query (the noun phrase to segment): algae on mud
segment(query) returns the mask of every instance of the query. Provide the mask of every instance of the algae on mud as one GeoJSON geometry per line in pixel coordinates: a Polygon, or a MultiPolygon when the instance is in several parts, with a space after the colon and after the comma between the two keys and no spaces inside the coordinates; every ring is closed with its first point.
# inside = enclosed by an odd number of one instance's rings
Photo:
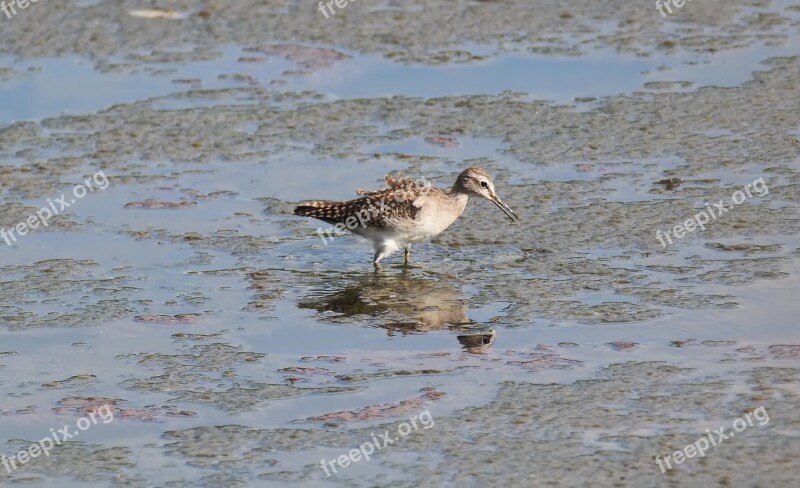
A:
{"type": "Polygon", "coordinates": [[[133,18],[112,2],[51,2],[3,25],[0,93],[22,94],[0,114],[0,226],[14,225],[52,196],[102,168],[111,186],[11,247],[0,245],[0,454],[12,454],[78,414],[73,407],[101,397],[116,402],[118,420],[11,474],[0,468],[0,482],[74,486],[451,485],[537,486],[541,485],[656,486],[706,483],[790,486],[795,477],[799,352],[795,323],[800,251],[800,83],[800,4],[793,0],[693,1],[665,22],[651,5],[620,1],[475,2],[458,6],[427,1],[354,4],[326,23],[312,7],[279,0],[212,6],[178,0],[169,7],[190,14],[183,20],[133,18]],[[499,228],[492,207],[474,202],[457,226],[417,251],[421,268],[375,274],[364,266],[368,245],[349,236],[321,245],[313,227],[289,214],[294,203],[312,193],[343,199],[398,169],[445,187],[460,170],[473,164],[488,168],[524,221],[499,228]],[[335,457],[404,419],[367,419],[361,413],[425,403],[436,419],[436,428],[415,433],[375,458],[325,480],[318,459],[335,457]],[[772,421],[662,475],[654,459],[763,404],[772,421]],[[654,235],[760,176],[770,188],[769,195],[742,205],[665,250],[654,235]],[[535,67],[559,69],[581,74],[546,91],[557,75],[520,80],[535,67]],[[493,329],[493,343],[463,348],[460,337],[480,337],[493,329]],[[396,83],[415,74],[432,85],[396,83]]]}

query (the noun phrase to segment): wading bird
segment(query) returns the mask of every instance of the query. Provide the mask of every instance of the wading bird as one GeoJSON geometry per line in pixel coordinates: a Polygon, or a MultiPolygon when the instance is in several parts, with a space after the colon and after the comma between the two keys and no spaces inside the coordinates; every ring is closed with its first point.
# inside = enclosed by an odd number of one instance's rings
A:
{"type": "Polygon", "coordinates": [[[340,230],[348,229],[353,233],[372,241],[375,252],[373,262],[376,267],[381,260],[400,248],[404,248],[405,264],[410,265],[410,245],[435,237],[449,227],[463,212],[470,196],[484,198],[493,202],[512,220],[520,220],[509,207],[497,196],[492,178],[480,167],[470,167],[461,172],[450,190],[444,190],[415,182],[410,178],[385,176],[389,188],[373,191],[356,190],[361,198],[342,202],[326,201],[305,202],[294,209],[294,215],[312,217],[334,225],[340,230]]]}

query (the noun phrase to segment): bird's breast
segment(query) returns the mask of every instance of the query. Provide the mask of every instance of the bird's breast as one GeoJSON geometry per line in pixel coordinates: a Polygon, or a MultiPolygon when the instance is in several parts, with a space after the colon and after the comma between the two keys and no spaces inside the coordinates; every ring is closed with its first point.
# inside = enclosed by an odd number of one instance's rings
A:
{"type": "Polygon", "coordinates": [[[455,221],[463,212],[466,206],[468,199],[467,195],[457,195],[457,196],[446,198],[431,198],[423,203],[417,218],[420,234],[424,234],[425,238],[434,237],[442,232],[455,222],[455,221]]]}

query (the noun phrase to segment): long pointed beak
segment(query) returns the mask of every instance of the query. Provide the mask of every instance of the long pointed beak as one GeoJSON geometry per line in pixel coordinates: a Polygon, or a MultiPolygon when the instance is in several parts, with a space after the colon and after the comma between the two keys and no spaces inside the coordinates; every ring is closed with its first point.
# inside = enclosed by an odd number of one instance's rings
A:
{"type": "Polygon", "coordinates": [[[492,195],[491,201],[496,205],[513,221],[516,219],[518,222],[520,220],[518,216],[496,195],[492,195]]]}

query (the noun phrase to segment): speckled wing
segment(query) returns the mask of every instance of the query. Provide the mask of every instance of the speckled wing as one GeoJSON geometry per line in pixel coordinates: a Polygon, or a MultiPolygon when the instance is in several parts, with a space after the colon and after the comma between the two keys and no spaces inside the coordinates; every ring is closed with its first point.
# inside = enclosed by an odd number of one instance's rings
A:
{"type": "MultiPolygon", "coordinates": [[[[389,188],[393,191],[423,191],[429,187],[418,185],[412,178],[404,177],[403,178],[402,173],[398,173],[397,178],[392,177],[390,173],[385,176],[385,180],[389,188]]],[[[381,194],[387,190],[385,189],[373,191],[363,190],[358,189],[357,193],[361,195],[368,195],[381,194]]]]}
{"type": "MultiPolygon", "coordinates": [[[[343,202],[321,201],[305,202],[294,209],[295,215],[312,217],[331,224],[343,223],[347,226],[347,218],[354,217],[358,223],[356,227],[371,228],[392,228],[401,226],[405,222],[414,221],[420,209],[418,198],[427,192],[431,188],[418,185],[410,178],[403,178],[399,174],[397,179],[387,175],[386,180],[389,188],[373,191],[357,190],[363,197],[343,202]]],[[[353,228],[353,219],[348,227],[353,228]]]]}

